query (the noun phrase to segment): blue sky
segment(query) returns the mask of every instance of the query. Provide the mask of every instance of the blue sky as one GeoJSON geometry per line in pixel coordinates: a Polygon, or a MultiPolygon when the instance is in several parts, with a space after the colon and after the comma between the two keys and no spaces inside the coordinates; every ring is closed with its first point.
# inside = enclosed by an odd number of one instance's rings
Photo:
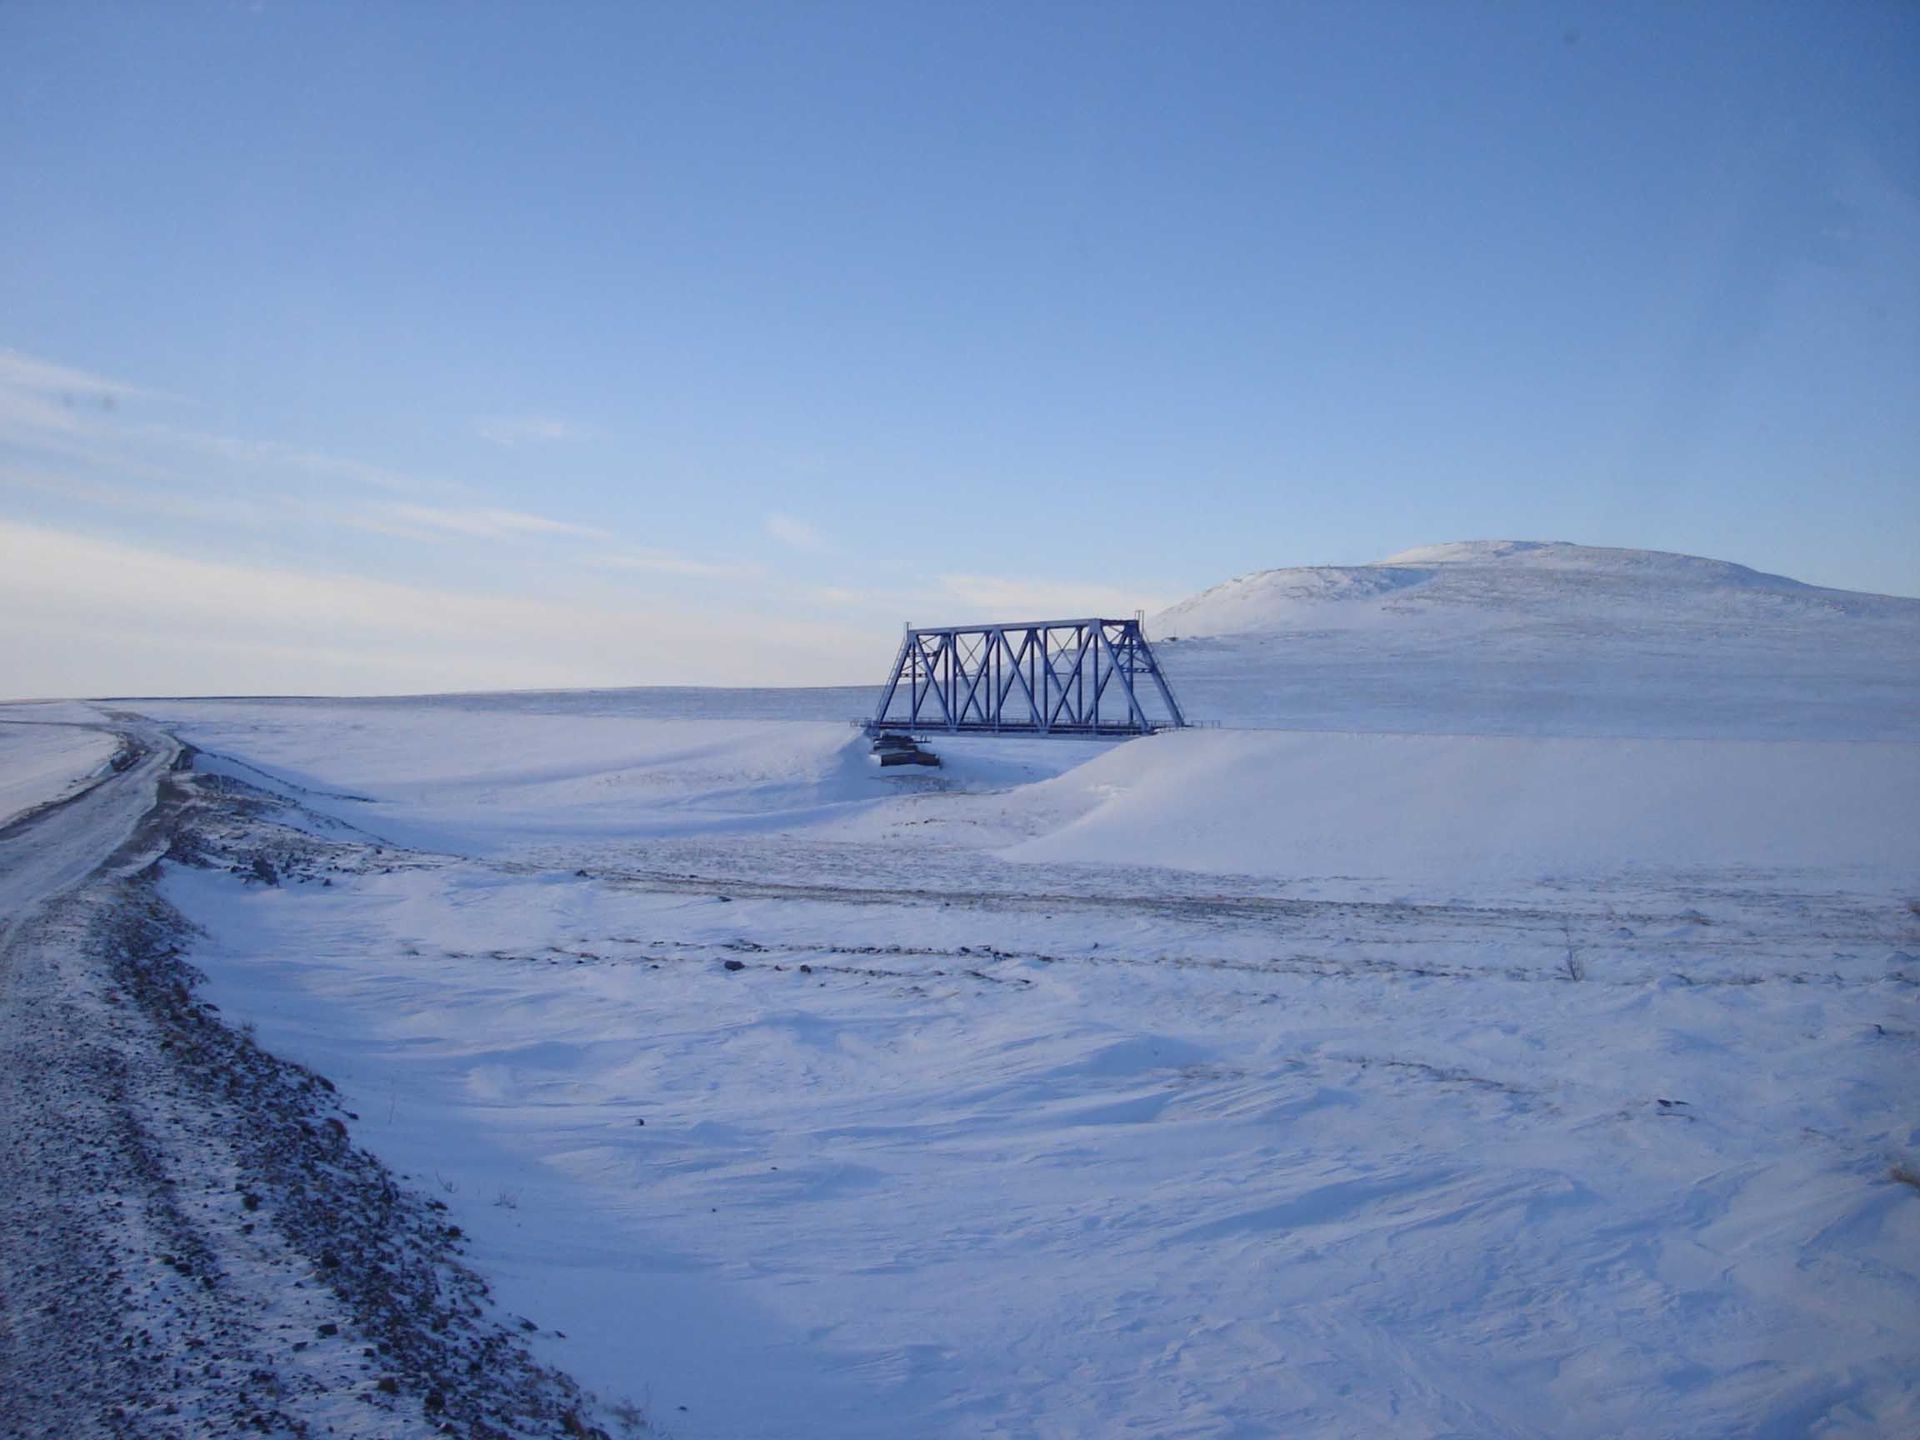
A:
{"type": "Polygon", "coordinates": [[[1699,552],[1838,586],[1920,594],[1920,8],[1902,4],[427,5],[0,5],[0,690],[409,690],[478,686],[876,679],[900,623],[1157,606],[1232,575],[1276,565],[1361,562],[1447,538],[1550,538],[1699,552]]]}

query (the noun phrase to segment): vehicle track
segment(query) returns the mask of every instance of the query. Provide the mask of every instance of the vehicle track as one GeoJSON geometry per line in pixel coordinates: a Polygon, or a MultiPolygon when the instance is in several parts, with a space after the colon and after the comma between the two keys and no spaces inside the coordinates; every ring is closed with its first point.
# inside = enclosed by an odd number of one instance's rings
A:
{"type": "Polygon", "coordinates": [[[352,1139],[327,1080],[266,1053],[193,995],[198,977],[181,953],[190,929],[156,894],[154,875],[200,801],[177,767],[189,754],[162,729],[125,722],[115,727],[132,758],[91,785],[6,827],[0,847],[0,1438],[104,1437],[185,1439],[218,1433],[400,1437],[453,1433],[489,1440],[598,1436],[595,1406],[569,1378],[533,1360],[517,1322],[493,1311],[485,1282],[460,1261],[461,1238],[435,1201],[408,1191],[352,1139]]]}

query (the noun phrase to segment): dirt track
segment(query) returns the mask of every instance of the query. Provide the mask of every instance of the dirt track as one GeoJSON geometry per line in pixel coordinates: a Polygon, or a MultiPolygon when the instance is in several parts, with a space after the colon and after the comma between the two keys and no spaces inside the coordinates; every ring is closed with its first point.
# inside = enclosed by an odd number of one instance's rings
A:
{"type": "Polygon", "coordinates": [[[483,1281],[460,1262],[461,1237],[432,1200],[408,1191],[352,1140],[326,1079],[269,1056],[194,997],[185,926],[153,893],[161,855],[191,856],[195,816],[246,801],[179,772],[181,748],[160,730],[129,722],[122,765],[80,795],[30,814],[0,832],[0,1437],[193,1437],[212,1434],[545,1436],[594,1435],[591,1404],[569,1380],[532,1360],[515,1319],[497,1314],[483,1281]]]}

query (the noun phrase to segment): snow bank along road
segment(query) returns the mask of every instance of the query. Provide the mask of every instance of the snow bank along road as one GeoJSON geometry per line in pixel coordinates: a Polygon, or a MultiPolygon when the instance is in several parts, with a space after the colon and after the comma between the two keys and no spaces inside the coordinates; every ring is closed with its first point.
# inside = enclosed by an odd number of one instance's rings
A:
{"type": "Polygon", "coordinates": [[[65,707],[19,707],[36,718],[24,719],[0,713],[0,829],[6,828],[27,811],[59,801],[87,787],[116,765],[130,762],[132,752],[118,749],[117,737],[91,721],[56,720],[48,712],[60,713],[65,707]]]}
{"type": "Polygon", "coordinates": [[[588,1434],[591,1408],[568,1380],[538,1367],[492,1311],[483,1283],[457,1261],[455,1236],[437,1210],[403,1194],[372,1158],[351,1149],[325,1080],[266,1055],[191,995],[195,974],[178,958],[185,927],[153,894],[154,861],[181,835],[186,802],[173,775],[182,750],[164,731],[127,716],[86,726],[76,752],[117,757],[88,789],[60,798],[75,776],[45,766],[49,799],[0,829],[0,1436],[203,1436],[216,1433],[428,1435],[450,1422],[467,1435],[588,1434]]]}
{"type": "Polygon", "coordinates": [[[181,702],[148,709],[202,749],[162,897],[195,921],[204,995],[337,1085],[354,1135],[459,1224],[504,1303],[539,1322],[533,1353],[599,1391],[635,1395],[676,1436],[1826,1436],[1912,1433],[1920,1419],[1920,1193],[1892,1174],[1920,1151],[1912,1107],[1920,1038],[1915,746],[1878,740],[1180,734],[1114,748],[1048,742],[952,744],[937,776],[880,775],[841,725],[620,714],[617,696],[584,710],[543,697],[361,704],[181,702]],[[1392,778],[1340,800],[1383,753],[1392,778]]]}
{"type": "MultiPolygon", "coordinates": [[[[114,755],[118,741],[120,760],[96,783],[71,795],[63,793],[74,783],[73,767],[27,771],[51,793],[14,792],[14,813],[0,829],[0,916],[6,917],[0,939],[8,938],[41,906],[85,879],[131,838],[134,829],[152,807],[159,776],[179,753],[177,743],[155,726],[131,722],[115,727],[105,723],[41,722],[31,730],[75,737],[64,749],[92,760],[114,755]]],[[[8,740],[28,731],[25,726],[9,726],[8,740]]]]}

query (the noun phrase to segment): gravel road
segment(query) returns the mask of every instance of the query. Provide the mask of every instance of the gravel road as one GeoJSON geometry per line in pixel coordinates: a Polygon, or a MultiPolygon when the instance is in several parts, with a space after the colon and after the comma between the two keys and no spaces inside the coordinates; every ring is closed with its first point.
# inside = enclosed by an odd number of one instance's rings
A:
{"type": "Polygon", "coordinates": [[[220,1434],[515,1437],[604,1435],[596,1405],[569,1378],[537,1363],[523,1343],[532,1324],[498,1312],[483,1280],[460,1261],[461,1237],[434,1200],[410,1191],[350,1139],[349,1122],[326,1079],[267,1054],[195,996],[187,926],[156,897],[152,881],[167,854],[192,855],[196,819],[245,799],[190,775],[191,752],[148,722],[115,717],[122,758],[87,790],[0,828],[0,1437],[194,1437],[220,1434]]]}

